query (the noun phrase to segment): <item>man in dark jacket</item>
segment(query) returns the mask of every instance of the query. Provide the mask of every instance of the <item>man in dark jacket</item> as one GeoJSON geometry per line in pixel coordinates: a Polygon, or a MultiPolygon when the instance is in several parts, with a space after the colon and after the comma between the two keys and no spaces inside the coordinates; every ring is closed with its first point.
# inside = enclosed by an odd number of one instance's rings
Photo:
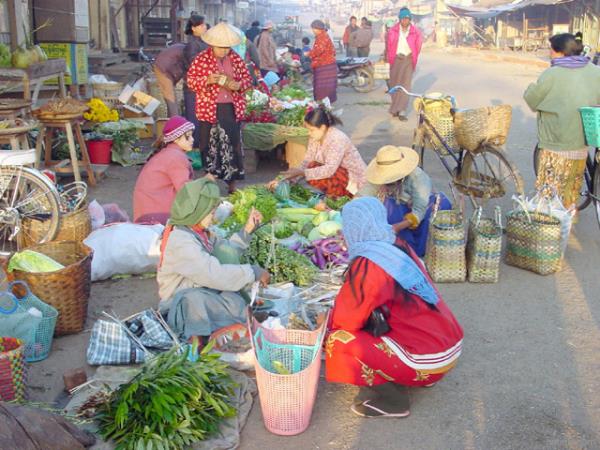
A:
{"type": "Polygon", "coordinates": [[[176,100],[175,87],[185,74],[186,70],[183,56],[185,44],[177,43],[161,51],[156,58],[154,66],[154,72],[161,92],[164,98],[167,108],[168,116],[172,117],[180,114],[179,107],[176,100]]]}
{"type": "Polygon", "coordinates": [[[245,32],[246,36],[250,42],[254,42],[254,41],[261,31],[260,27],[260,23],[259,21],[256,21],[252,22],[251,27],[245,32]]]}

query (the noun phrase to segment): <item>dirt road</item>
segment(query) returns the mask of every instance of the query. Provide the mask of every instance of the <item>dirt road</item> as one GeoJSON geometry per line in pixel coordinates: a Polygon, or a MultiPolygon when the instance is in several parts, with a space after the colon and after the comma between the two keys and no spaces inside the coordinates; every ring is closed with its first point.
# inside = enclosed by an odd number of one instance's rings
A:
{"type": "MultiPolygon", "coordinates": [[[[399,420],[366,420],[355,417],[349,408],[356,391],[353,387],[321,383],[311,426],[303,435],[284,438],[269,434],[263,427],[258,399],[242,436],[242,449],[513,449],[600,449],[600,303],[598,296],[597,270],[600,265],[600,231],[590,211],[584,211],[570,240],[562,272],[553,276],[543,277],[503,265],[500,283],[492,285],[456,284],[440,285],[440,290],[465,329],[464,352],[455,370],[432,389],[411,389],[411,417],[399,420]]],[[[532,188],[531,152],[535,142],[535,119],[522,100],[522,91],[541,71],[540,67],[485,61],[474,56],[429,50],[422,57],[413,87],[416,92],[437,91],[454,94],[462,107],[472,107],[503,103],[513,104],[513,124],[507,149],[523,175],[528,189],[532,188]]],[[[344,129],[352,138],[367,161],[385,144],[410,145],[414,118],[404,124],[387,115],[387,98],[382,88],[368,94],[358,94],[342,87],[336,107],[343,109],[344,129]]],[[[85,365],[85,354],[89,333],[57,339],[50,359],[32,366],[33,400],[53,401],[61,391],[63,370],[85,365]]],[[[122,317],[158,303],[155,280],[128,279],[94,284],[87,326],[91,326],[102,310],[114,309],[122,317]]],[[[131,191],[139,169],[115,168],[93,193],[100,202],[117,202],[131,211],[131,191]]],[[[441,190],[447,185],[447,175],[430,156],[424,164],[441,190]]],[[[262,164],[249,182],[270,179],[278,166],[262,164]]]]}

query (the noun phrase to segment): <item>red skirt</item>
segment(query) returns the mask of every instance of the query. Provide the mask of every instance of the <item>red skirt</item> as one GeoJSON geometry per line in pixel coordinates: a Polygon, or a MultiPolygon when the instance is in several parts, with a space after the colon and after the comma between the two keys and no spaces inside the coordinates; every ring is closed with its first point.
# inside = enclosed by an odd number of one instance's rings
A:
{"type": "Polygon", "coordinates": [[[325,345],[326,357],[326,381],[350,384],[360,386],[371,386],[383,384],[389,382],[407,386],[422,386],[435,383],[443,378],[457,363],[457,357],[449,356],[446,363],[429,366],[422,364],[417,368],[412,364],[401,359],[382,338],[377,338],[364,331],[356,331],[336,330],[329,335],[325,345]]]}
{"type": "MultiPolygon", "coordinates": [[[[352,194],[346,190],[349,180],[349,175],[347,169],[339,166],[335,173],[329,178],[313,180],[306,180],[310,185],[324,193],[327,197],[336,198],[344,196],[352,198],[352,194]]],[[[311,169],[312,168],[321,166],[323,164],[313,161],[308,164],[307,168],[311,169]]]]}

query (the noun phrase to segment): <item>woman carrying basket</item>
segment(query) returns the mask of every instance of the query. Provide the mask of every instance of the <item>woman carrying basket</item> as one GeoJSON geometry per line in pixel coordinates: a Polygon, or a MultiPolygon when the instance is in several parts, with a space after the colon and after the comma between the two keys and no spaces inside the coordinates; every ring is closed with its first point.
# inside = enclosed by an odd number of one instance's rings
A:
{"type": "Polygon", "coordinates": [[[591,64],[589,58],[580,55],[583,45],[571,34],[565,33],[550,37],[552,65],[542,73],[537,82],[531,84],[524,93],[524,99],[532,110],[538,114],[538,145],[541,150],[538,166],[537,188],[551,183],[557,190],[565,207],[569,208],[577,204],[581,189],[588,151],[585,143],[582,123],[579,111],[580,107],[600,104],[600,68],[591,64]]]}
{"type": "Polygon", "coordinates": [[[388,221],[397,235],[409,244],[418,256],[423,257],[425,253],[432,210],[439,195],[440,202],[438,206],[439,210],[451,209],[451,203],[442,193],[434,194],[430,176],[418,166],[419,160],[418,153],[410,148],[387,145],[378,150],[376,157],[369,163],[366,173],[368,183],[358,195],[365,196],[373,196],[378,198],[386,208],[388,221]]]}
{"type": "Polygon", "coordinates": [[[366,197],[352,200],[342,209],[343,229],[351,260],[345,281],[336,299],[330,322],[330,332],[326,344],[326,381],[352,384],[365,388],[366,400],[356,401],[351,410],[362,417],[405,417],[409,415],[408,397],[402,386],[430,386],[438,382],[456,365],[462,349],[463,331],[430,279],[423,264],[406,243],[396,237],[386,218],[385,208],[375,197],[366,197]]]}

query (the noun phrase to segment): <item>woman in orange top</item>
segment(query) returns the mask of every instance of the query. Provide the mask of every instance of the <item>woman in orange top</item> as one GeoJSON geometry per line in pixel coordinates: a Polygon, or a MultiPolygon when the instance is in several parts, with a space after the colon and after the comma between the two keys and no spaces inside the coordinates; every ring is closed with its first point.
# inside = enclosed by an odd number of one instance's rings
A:
{"type": "Polygon", "coordinates": [[[313,70],[313,81],[314,99],[318,101],[327,98],[333,103],[337,100],[337,73],[336,54],[334,46],[328,35],[324,22],[318,20],[314,20],[311,25],[312,30],[315,35],[314,49],[304,54],[312,60],[311,66],[313,70]]]}

